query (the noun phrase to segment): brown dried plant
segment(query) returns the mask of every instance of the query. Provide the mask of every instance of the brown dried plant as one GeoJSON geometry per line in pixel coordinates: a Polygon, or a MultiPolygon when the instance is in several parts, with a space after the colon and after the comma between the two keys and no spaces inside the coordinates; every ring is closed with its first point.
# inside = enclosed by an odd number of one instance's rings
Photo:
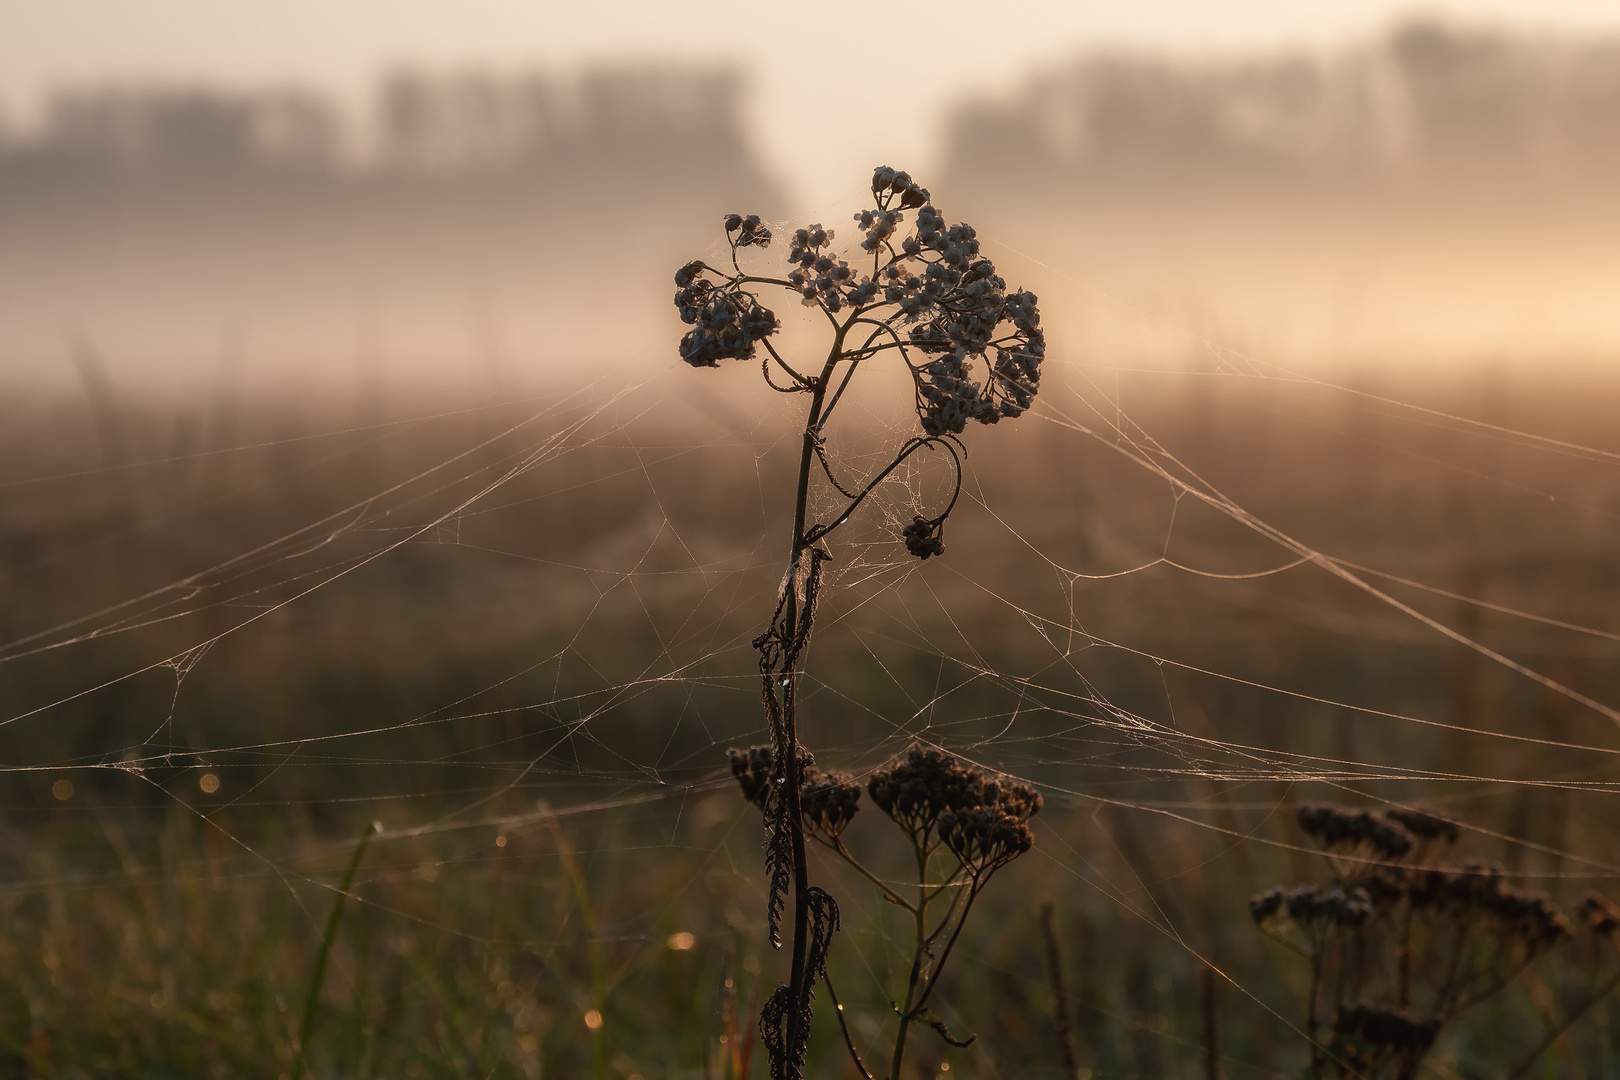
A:
{"type": "MultiPolygon", "coordinates": [[[[768,937],[779,949],[786,896],[793,895],[790,977],[768,1000],[760,1018],[775,1080],[801,1077],[811,1021],[811,993],[838,925],[837,905],[827,892],[809,883],[805,836],[812,823],[817,837],[836,840],[844,804],[821,805],[821,816],[806,816],[805,801],[822,789],[806,787],[808,756],[800,745],[796,707],[798,671],[816,611],[824,564],[833,557],[824,543],[894,471],[921,449],[941,449],[953,464],[955,489],[944,509],[933,517],[918,515],[900,533],[907,550],[922,560],[943,554],[942,529],[961,489],[962,434],[969,419],[987,425],[1019,416],[1034,404],[1045,347],[1035,295],[1008,290],[968,224],[946,224],[926,191],[903,172],[880,166],[872,178],[873,207],[855,214],[862,236],[852,263],[837,252],[834,231],[814,224],[791,234],[785,275],[756,274],[743,269],[741,256],[771,246],[774,234],[756,215],[730,214],[724,221],[730,268],[692,260],[676,273],[675,305],[690,330],[680,342],[680,356],[696,368],[717,367],[723,359],[760,360],[764,379],[777,392],[807,395],[787,566],[768,627],[755,640],[771,754],[748,763],[746,792],[765,809],[768,937]],[[905,440],[887,465],[863,481],[848,485],[835,476],[825,451],[828,425],[859,367],[892,359],[909,372],[920,433],[905,440]],[[762,290],[781,290],[824,317],[832,339],[818,370],[800,371],[774,342],[781,321],[759,298],[762,290]],[[810,490],[816,464],[844,504],[827,522],[809,522],[810,490]]],[[[978,839],[994,823],[965,817],[950,826],[954,839],[980,868],[996,857],[993,840],[978,839]]]]}
{"type": "MultiPolygon", "coordinates": [[[[805,834],[843,860],[911,918],[913,929],[912,957],[906,984],[893,1006],[898,1022],[887,1075],[899,1080],[911,1029],[917,1023],[931,1028],[950,1045],[966,1048],[977,1036],[958,1038],[928,1005],[975,901],[995,873],[1033,847],[1029,819],[1043,806],[1040,794],[1031,786],[965,764],[940,750],[913,744],[905,754],[873,772],[864,787],[872,802],[898,826],[908,842],[915,870],[915,884],[903,892],[867,868],[847,847],[842,834],[857,814],[862,788],[851,775],[820,771],[808,754],[801,755],[801,815],[805,834]]],[[[775,757],[771,746],[755,746],[746,751],[730,750],[733,771],[747,799],[764,809],[775,757]]],[[[818,935],[815,977],[825,981],[843,1026],[843,1015],[825,967],[825,940],[818,935]]],[[[863,1077],[872,1077],[844,1026],[846,1046],[863,1077]]],[[[823,893],[829,927],[836,929],[837,906],[823,893]]]]}
{"type": "Polygon", "coordinates": [[[1408,1080],[1418,1072],[1445,1026],[1466,1010],[1504,990],[1537,958],[1571,937],[1569,922],[1545,894],[1511,887],[1498,869],[1472,862],[1458,867],[1439,864],[1459,835],[1455,823],[1404,809],[1378,812],[1314,805],[1299,808],[1297,822],[1326,856],[1333,880],[1331,886],[1304,885],[1274,889],[1250,901],[1250,914],[1261,931],[1306,958],[1312,967],[1305,1014],[1312,1080],[1332,1075],[1370,1080],[1408,1080]]]}

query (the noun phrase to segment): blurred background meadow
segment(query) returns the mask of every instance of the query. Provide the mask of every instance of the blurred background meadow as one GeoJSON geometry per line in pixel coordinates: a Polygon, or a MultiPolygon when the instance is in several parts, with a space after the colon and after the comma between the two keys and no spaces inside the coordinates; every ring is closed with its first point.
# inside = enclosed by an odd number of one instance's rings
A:
{"type": "MultiPolygon", "coordinates": [[[[1480,861],[1565,910],[1577,931],[1442,1029],[1424,1076],[1614,1076],[1620,1067],[1620,1011],[1604,991],[1620,955],[1576,915],[1591,890],[1620,901],[1616,526],[1620,497],[1620,10],[1601,4],[1434,7],[1150,4],[1131,14],[1074,5],[899,5],[890,21],[840,2],[809,12],[610,5],[594,16],[507,4],[214,5],[172,0],[141,10],[0,0],[0,1077],[182,1076],[735,1078],[766,1075],[753,1018],[785,966],[766,941],[760,815],[739,796],[724,750],[765,741],[752,639],[771,617],[787,547],[803,401],[767,392],[747,364],[695,371],[679,361],[671,273],[690,258],[722,256],[722,216],[757,211],[779,230],[822,221],[852,241],[873,165],[909,168],[950,221],[971,221],[1007,282],[1039,293],[1050,345],[1038,404],[1018,422],[969,432],[966,484],[940,559],[910,560],[898,531],[947,489],[938,461],[896,473],[836,543],[801,700],[802,736],[820,764],[864,776],[920,741],[1040,788],[1035,847],[986,890],[932,1006],[970,1049],[920,1035],[908,1077],[1238,1077],[1309,1076],[1308,966],[1255,928],[1252,895],[1333,875],[1294,819],[1301,804],[1424,811],[1459,827],[1452,862],[1480,861]]],[[[900,912],[831,858],[811,866],[844,909],[830,961],[855,1045],[882,1061],[911,948],[900,912]]],[[[857,386],[826,449],[849,476],[880,468],[916,425],[893,374],[857,386]]],[[[886,879],[905,880],[899,834],[866,802],[848,837],[886,879]]],[[[857,1076],[826,1009],[813,1030],[811,1076],[857,1076]]]]}

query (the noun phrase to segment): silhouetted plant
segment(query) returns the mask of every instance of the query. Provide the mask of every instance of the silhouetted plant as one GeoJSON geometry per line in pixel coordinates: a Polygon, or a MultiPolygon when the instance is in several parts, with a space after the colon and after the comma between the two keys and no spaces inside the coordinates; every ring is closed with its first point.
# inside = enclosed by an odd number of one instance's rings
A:
{"type": "MultiPolygon", "coordinates": [[[[845,845],[842,833],[858,812],[861,787],[850,775],[820,771],[809,754],[801,753],[801,810],[804,833],[840,857],[913,919],[913,954],[905,990],[893,1006],[899,1020],[888,1075],[900,1077],[911,1025],[924,1023],[954,1047],[968,1047],[977,1037],[957,1038],[928,1004],[975,901],[995,872],[1028,851],[1034,842],[1028,820],[1042,808],[1042,797],[1031,786],[966,765],[939,750],[913,744],[905,754],[875,771],[864,786],[872,802],[898,826],[910,845],[916,876],[914,897],[908,897],[867,868],[845,845]],[[936,905],[947,900],[943,915],[936,905]]],[[[771,775],[775,752],[768,745],[728,751],[745,798],[766,810],[760,779],[771,775]]],[[[814,975],[832,985],[824,967],[825,944],[813,925],[814,975]]],[[[836,930],[837,908],[828,895],[812,888],[820,896],[814,903],[828,910],[821,922],[836,930]]],[[[863,1075],[870,1076],[845,1029],[846,1044],[863,1075]]],[[[764,1030],[770,1030],[776,1019],[767,1013],[764,1030]]]]}
{"type": "Polygon", "coordinates": [[[1304,806],[1297,813],[1298,823],[1326,855],[1334,884],[1274,889],[1250,901],[1250,914],[1261,931],[1305,957],[1312,966],[1305,1022],[1311,1045],[1310,1076],[1320,1079],[1330,1064],[1337,1076],[1382,1080],[1404,1080],[1415,1075],[1445,1026],[1462,1012],[1506,988],[1534,959],[1571,937],[1570,925],[1545,894],[1509,887],[1499,870],[1473,863],[1458,868],[1436,865],[1458,836],[1456,825],[1421,813],[1352,811],[1330,806],[1304,806]]]}
{"type": "MultiPolygon", "coordinates": [[[[765,810],[769,936],[779,949],[785,896],[794,895],[790,980],[770,998],[760,1018],[774,1078],[799,1077],[808,1040],[811,992],[837,924],[837,906],[829,895],[808,883],[805,831],[832,843],[854,809],[838,779],[808,789],[796,719],[796,679],[814,617],[824,563],[833,557],[823,543],[895,469],[923,448],[944,450],[954,469],[954,492],[939,515],[915,517],[900,536],[909,552],[921,559],[943,554],[943,527],[961,489],[962,434],[969,419],[988,425],[1026,412],[1037,393],[1045,347],[1035,295],[1008,290],[968,224],[947,225],[925,190],[904,173],[880,166],[872,178],[873,207],[855,215],[862,234],[855,266],[834,247],[834,232],[816,223],[789,236],[786,275],[768,277],[743,270],[740,255],[772,245],[774,233],[755,215],[730,214],[724,221],[730,269],[694,260],[677,271],[675,305],[690,330],[680,342],[680,356],[695,367],[715,367],[723,360],[761,360],[763,377],[778,392],[807,394],[810,400],[803,429],[788,566],[768,627],[757,639],[763,703],[771,738],[769,758],[759,754],[742,763],[745,794],[765,810]],[[910,374],[920,433],[902,442],[889,464],[859,484],[847,485],[836,477],[823,449],[827,426],[859,366],[885,354],[896,356],[910,374]],[[792,365],[773,341],[781,321],[759,298],[763,289],[781,290],[823,315],[833,337],[818,373],[807,374],[792,365]],[[815,463],[846,503],[828,522],[807,522],[810,485],[815,463]],[[817,812],[806,817],[807,797],[817,812]]],[[[1005,855],[1009,834],[993,815],[954,817],[945,828],[975,870],[971,876],[976,889],[1005,855]]],[[[921,1014],[902,1010],[902,1031],[921,1014]]]]}
{"type": "Polygon", "coordinates": [[[1565,969],[1575,973],[1576,995],[1573,1001],[1566,1002],[1561,1019],[1548,1008],[1546,1015],[1548,1029],[1543,1037],[1508,1076],[1512,1080],[1528,1075],[1543,1055],[1596,1005],[1620,987],[1620,908],[1597,891],[1591,891],[1576,908],[1576,931],[1566,943],[1572,955],[1565,969]]]}

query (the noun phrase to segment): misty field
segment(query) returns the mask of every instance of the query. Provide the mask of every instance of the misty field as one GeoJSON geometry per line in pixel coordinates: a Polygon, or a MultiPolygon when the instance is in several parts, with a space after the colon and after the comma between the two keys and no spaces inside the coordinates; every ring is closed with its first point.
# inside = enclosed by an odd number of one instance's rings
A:
{"type": "MultiPolygon", "coordinates": [[[[132,405],[110,420],[134,464],[105,466],[92,411],[76,400],[35,401],[7,415],[5,760],[12,766],[4,839],[4,1054],[13,1075],[287,1075],[336,886],[371,821],[381,824],[347,893],[307,1046],[310,1076],[735,1076],[764,1069],[752,1022],[780,961],[764,943],[760,816],[737,792],[724,752],[764,737],[750,647],[775,593],[792,425],[775,402],[710,403],[675,384],[711,374],[678,370],[628,391],[369,419],[293,406],[234,409],[222,450],[170,453],[194,415],[132,405]]],[[[945,557],[917,564],[894,537],[934,474],[895,481],[870,519],[837,545],[801,710],[821,764],[865,775],[920,740],[1040,787],[1034,849],[986,890],[936,1001],[963,1050],[920,1032],[916,1067],[960,1075],[1064,1075],[1040,907],[1050,902],[1080,1076],[1205,1076],[1212,1034],[1221,1076],[1297,1075],[1309,1062],[1300,1006],[1310,967],[1256,930],[1248,902],[1272,887],[1329,878],[1294,814],[1301,804],[1422,809],[1461,828],[1454,859],[1492,863],[1571,914],[1589,889],[1612,892],[1611,720],[1424,625],[1422,615],[1597,702],[1614,700],[1611,515],[1620,507],[1605,377],[1501,374],[1481,386],[1430,379],[1357,392],[1283,377],[1109,372],[1106,399],[1082,378],[1046,390],[1045,411],[976,445],[945,557]],[[1223,496],[1303,547],[1292,551],[1174,485],[1144,461],[1223,496]],[[1382,597],[1299,559],[1308,547],[1386,595],[1382,597]]],[[[1533,1049],[1615,962],[1575,933],[1445,1029],[1432,1074],[1492,1077],[1533,1049]]],[[[906,940],[899,913],[830,860],[814,865],[844,910],[829,964],[857,1046],[882,1045],[906,940]]],[[[1616,1058],[1605,998],[1528,1075],[1607,1075],[1616,1058]]],[[[811,1073],[845,1076],[853,1066],[825,1013],[812,1033],[811,1073]]],[[[861,857],[900,878],[892,836],[862,821],[861,857]]],[[[898,431],[874,418],[843,464],[886,453],[898,431]]]]}
{"type": "Polygon", "coordinates": [[[758,122],[737,71],[649,64],[556,73],[394,71],[362,125],[317,92],[91,85],[57,94],[32,128],[0,128],[0,1077],[540,1078],[735,1080],[802,1076],[1436,1080],[1620,1075],[1620,829],[1607,804],[1619,782],[1618,331],[1620,44],[1413,22],[1329,54],[1197,59],[1098,53],[941,104],[934,194],[885,166],[813,210],[761,161],[758,122]]]}

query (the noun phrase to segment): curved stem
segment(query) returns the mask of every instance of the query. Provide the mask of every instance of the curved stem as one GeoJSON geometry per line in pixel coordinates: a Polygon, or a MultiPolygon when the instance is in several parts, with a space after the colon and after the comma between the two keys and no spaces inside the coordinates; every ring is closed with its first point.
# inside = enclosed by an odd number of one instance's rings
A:
{"type": "Polygon", "coordinates": [[[842,1032],[846,1046],[854,1064],[863,1080],[875,1080],[864,1064],[854,1044],[852,1037],[845,1021],[843,1006],[839,1001],[830,978],[830,974],[824,970],[822,974],[842,1032]]]}
{"type": "Polygon", "coordinates": [[[851,515],[876,487],[915,452],[925,446],[943,445],[951,455],[956,472],[953,494],[945,510],[932,520],[936,523],[948,516],[959,496],[962,484],[962,473],[960,457],[951,442],[944,437],[926,436],[908,439],[893,461],[874,477],[831,524],[812,529],[807,539],[811,542],[818,542],[847,522],[851,515]]]}
{"type": "Polygon", "coordinates": [[[913,1012],[920,1012],[938,982],[953,947],[970,913],[972,905],[980,890],[980,882],[976,879],[970,888],[967,900],[958,918],[954,929],[939,957],[932,967],[923,989],[913,1008],[913,1012]]]}
{"type": "Polygon", "coordinates": [[[802,389],[809,389],[812,384],[810,379],[799,372],[787,363],[780,355],[768,337],[760,339],[771,357],[802,389]]]}
{"type": "Polygon", "coordinates": [[[854,869],[878,888],[888,901],[910,912],[914,912],[913,906],[879,878],[850,853],[841,841],[836,840],[831,842],[823,841],[827,846],[838,854],[854,869]]]}

